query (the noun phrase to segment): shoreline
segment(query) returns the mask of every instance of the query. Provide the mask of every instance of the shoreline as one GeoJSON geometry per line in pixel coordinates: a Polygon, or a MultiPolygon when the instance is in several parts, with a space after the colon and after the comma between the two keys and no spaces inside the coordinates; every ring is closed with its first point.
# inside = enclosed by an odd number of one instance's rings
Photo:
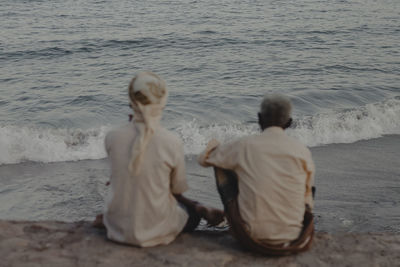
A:
{"type": "Polygon", "coordinates": [[[234,239],[225,231],[196,231],[190,234],[182,234],[169,245],[149,248],[141,248],[119,244],[106,240],[105,231],[91,227],[89,222],[75,222],[71,223],[50,221],[31,222],[27,221],[8,221],[0,220],[0,266],[163,266],[167,265],[182,266],[315,266],[400,266],[400,234],[382,233],[350,233],[332,234],[317,232],[314,238],[313,246],[309,251],[296,255],[281,257],[267,257],[244,251],[234,239]]]}
{"type": "MultiPolygon", "coordinates": [[[[317,187],[314,212],[316,224],[316,230],[330,233],[345,232],[381,232],[400,233],[400,213],[398,209],[400,202],[400,166],[398,162],[400,155],[400,135],[389,135],[381,138],[366,140],[348,144],[333,144],[311,148],[316,167],[315,183],[317,187]]],[[[0,166],[0,220],[57,220],[73,222],[83,220],[92,220],[97,214],[102,212],[105,198],[108,188],[105,184],[109,178],[109,167],[106,159],[71,162],[45,163],[26,163],[0,166]]],[[[197,164],[195,157],[186,157],[187,176],[190,190],[184,194],[208,205],[223,208],[217,192],[212,168],[203,168],[197,164]]]]}
{"type": "MultiPolygon", "coordinates": [[[[278,258],[264,257],[242,250],[237,242],[223,230],[206,230],[201,227],[192,234],[182,234],[170,245],[144,249],[116,244],[106,240],[105,231],[92,228],[87,220],[101,211],[105,193],[107,189],[104,185],[108,178],[109,169],[106,160],[89,160],[76,162],[44,163],[28,163],[0,166],[0,259],[0,266],[162,266],[166,265],[189,266],[240,266],[244,265],[273,266],[400,266],[400,215],[398,209],[400,194],[399,180],[400,168],[397,161],[400,157],[400,135],[391,135],[349,144],[334,144],[311,148],[317,168],[316,179],[317,192],[315,209],[316,233],[313,245],[310,251],[297,255],[278,258]],[[9,220],[6,214],[17,214],[21,220],[9,220]],[[53,219],[40,221],[26,217],[49,218],[53,219]],[[57,222],[61,218],[71,222],[57,222]]],[[[188,180],[191,190],[187,193],[209,205],[220,206],[219,196],[216,191],[211,169],[200,168],[193,157],[186,159],[188,180]]]]}

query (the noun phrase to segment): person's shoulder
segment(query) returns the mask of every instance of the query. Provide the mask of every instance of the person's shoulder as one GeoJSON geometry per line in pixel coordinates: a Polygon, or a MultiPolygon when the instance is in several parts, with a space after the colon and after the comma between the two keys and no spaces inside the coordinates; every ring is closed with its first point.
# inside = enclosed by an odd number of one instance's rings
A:
{"type": "Polygon", "coordinates": [[[157,133],[157,137],[161,139],[166,143],[172,146],[181,145],[182,145],[182,141],[180,137],[175,133],[163,127],[160,127],[156,133],[157,133]]]}
{"type": "Polygon", "coordinates": [[[287,139],[290,140],[290,144],[292,148],[297,150],[298,151],[302,154],[308,157],[311,157],[311,152],[309,148],[304,144],[297,139],[291,136],[288,136],[287,134],[287,139]]]}
{"type": "Polygon", "coordinates": [[[184,148],[182,140],[173,132],[162,127],[159,127],[155,132],[153,141],[156,145],[159,152],[164,155],[166,154],[173,158],[184,155],[184,148]],[[163,153],[160,152],[162,151],[163,153]]]}
{"type": "Polygon", "coordinates": [[[133,124],[131,123],[126,123],[128,124],[124,124],[113,128],[108,131],[107,135],[114,135],[124,133],[131,130],[133,128],[133,124]]]}
{"type": "Polygon", "coordinates": [[[132,123],[129,123],[113,128],[107,132],[105,140],[106,140],[106,143],[112,142],[112,140],[115,140],[121,138],[121,136],[123,136],[132,132],[133,132],[133,125],[132,123]]]}
{"type": "Polygon", "coordinates": [[[261,135],[259,134],[251,134],[249,135],[243,136],[236,139],[233,141],[238,145],[245,145],[249,143],[253,140],[259,137],[261,135]]]}
{"type": "Polygon", "coordinates": [[[236,139],[236,145],[243,145],[241,146],[254,145],[252,144],[258,145],[260,141],[261,142],[265,141],[264,137],[262,132],[260,133],[253,133],[236,139]]]}
{"type": "Polygon", "coordinates": [[[223,146],[228,147],[235,147],[235,148],[240,150],[240,149],[245,147],[251,145],[252,141],[258,136],[255,134],[251,134],[253,135],[248,135],[235,138],[229,141],[223,143],[223,146]]]}

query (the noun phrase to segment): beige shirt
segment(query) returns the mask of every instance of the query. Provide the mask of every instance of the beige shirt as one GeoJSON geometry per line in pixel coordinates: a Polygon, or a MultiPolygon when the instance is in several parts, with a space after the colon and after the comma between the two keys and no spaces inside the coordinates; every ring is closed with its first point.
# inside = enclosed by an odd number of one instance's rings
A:
{"type": "Polygon", "coordinates": [[[111,165],[111,189],[109,198],[106,204],[106,210],[104,214],[104,222],[107,229],[108,238],[115,241],[146,247],[171,243],[184,227],[188,218],[187,214],[178,204],[173,194],[180,194],[187,190],[183,146],[179,138],[159,125],[150,140],[143,155],[140,171],[137,175],[131,175],[128,169],[131,153],[131,147],[137,132],[133,122],[124,126],[110,132],[106,137],[105,144],[111,165]]]}
{"type": "Polygon", "coordinates": [[[286,135],[282,128],[276,127],[270,127],[260,134],[246,137],[232,143],[220,145],[215,141],[210,142],[205,152],[199,156],[199,163],[205,166],[215,166],[233,170],[237,173],[239,190],[238,200],[239,208],[242,218],[248,225],[252,238],[273,244],[288,242],[296,239],[300,234],[306,203],[313,207],[311,187],[313,187],[315,167],[309,150],[302,144],[286,135]]]}

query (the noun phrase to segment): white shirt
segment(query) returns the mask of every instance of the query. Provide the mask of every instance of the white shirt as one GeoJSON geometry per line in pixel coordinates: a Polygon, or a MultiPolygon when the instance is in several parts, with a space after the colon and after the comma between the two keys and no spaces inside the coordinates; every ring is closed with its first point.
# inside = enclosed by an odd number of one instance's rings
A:
{"type": "Polygon", "coordinates": [[[179,138],[159,125],[150,140],[143,155],[140,171],[137,175],[133,175],[128,171],[131,155],[131,149],[136,133],[134,122],[109,132],[104,141],[111,165],[111,195],[106,204],[106,210],[104,214],[104,222],[107,229],[108,238],[115,241],[146,247],[171,243],[182,230],[187,222],[188,214],[179,206],[173,194],[180,194],[187,190],[183,146],[179,138]]]}
{"type": "Polygon", "coordinates": [[[205,166],[215,166],[235,171],[238,176],[238,185],[239,189],[238,202],[241,217],[248,225],[252,238],[274,244],[288,242],[296,239],[300,234],[306,204],[313,206],[311,187],[313,186],[315,167],[309,150],[303,145],[285,134],[282,128],[276,127],[270,127],[260,134],[249,136],[228,144],[220,145],[216,142],[210,142],[206,150],[199,158],[199,163],[205,166]]]}

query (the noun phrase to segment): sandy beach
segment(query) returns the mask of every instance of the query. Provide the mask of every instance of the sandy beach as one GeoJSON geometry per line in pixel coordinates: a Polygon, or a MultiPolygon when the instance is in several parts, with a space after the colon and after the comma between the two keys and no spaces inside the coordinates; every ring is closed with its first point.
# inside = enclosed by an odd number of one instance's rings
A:
{"type": "MultiPolygon", "coordinates": [[[[398,206],[400,198],[399,175],[400,135],[391,136],[348,144],[335,144],[312,148],[313,156],[317,166],[316,183],[317,190],[315,212],[317,234],[312,250],[303,254],[280,258],[265,258],[243,251],[235,240],[224,230],[208,230],[203,226],[195,233],[181,235],[172,245],[146,249],[142,249],[119,245],[105,240],[105,232],[91,228],[88,221],[102,210],[109,170],[106,160],[94,160],[45,164],[29,163],[1,166],[0,223],[0,266],[101,266],[120,265],[141,266],[145,265],[158,266],[166,265],[193,266],[237,266],[242,265],[267,266],[400,266],[400,213],[398,206]]],[[[186,163],[189,183],[191,188],[187,195],[196,198],[209,205],[221,206],[212,177],[212,170],[199,167],[194,158],[188,158],[186,163]]]]}
{"type": "Polygon", "coordinates": [[[225,232],[207,231],[197,231],[192,234],[182,234],[170,245],[151,248],[139,248],[117,244],[106,240],[104,231],[92,228],[89,223],[82,222],[76,223],[48,222],[18,222],[0,221],[0,266],[4,267],[21,266],[157,266],[318,266],[400,266],[400,236],[386,233],[376,234],[337,234],[317,233],[311,250],[302,254],[284,257],[265,257],[244,251],[232,237],[225,232]]]}

